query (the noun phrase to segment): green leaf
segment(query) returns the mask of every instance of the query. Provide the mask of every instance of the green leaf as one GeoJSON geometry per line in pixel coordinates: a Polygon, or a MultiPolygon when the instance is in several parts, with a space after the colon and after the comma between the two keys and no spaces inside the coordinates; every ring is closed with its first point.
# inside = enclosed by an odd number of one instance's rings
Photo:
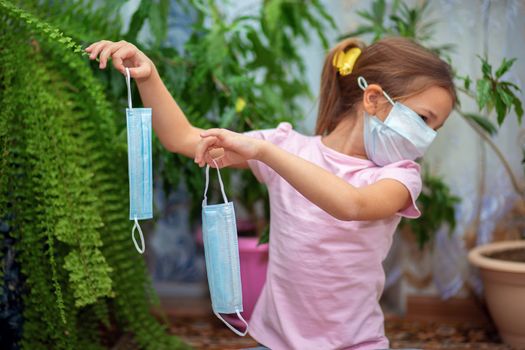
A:
{"type": "Polygon", "coordinates": [[[132,16],[127,33],[126,32],[125,37],[129,40],[138,36],[138,34],[142,28],[146,19],[150,13],[150,9],[153,1],[147,0],[140,0],[139,6],[132,16]]]}
{"type": "Polygon", "coordinates": [[[506,107],[504,102],[500,95],[496,93],[495,95],[494,93],[494,101],[497,114],[497,120],[499,125],[502,126],[500,125],[504,122],[506,115],[507,107],[506,107]]]}
{"type": "Polygon", "coordinates": [[[382,22],[385,16],[386,10],[386,4],[385,0],[377,0],[373,2],[372,7],[372,12],[374,16],[374,19],[377,23],[382,22]]]}
{"type": "Polygon", "coordinates": [[[472,81],[471,80],[470,76],[466,76],[464,79],[464,87],[467,91],[468,90],[470,89],[470,85],[472,81]]]}
{"type": "Polygon", "coordinates": [[[344,34],[338,37],[338,40],[342,40],[346,38],[357,37],[362,36],[360,35],[374,33],[374,27],[370,26],[366,26],[362,25],[364,26],[359,26],[355,31],[344,34]]]}
{"type": "Polygon", "coordinates": [[[506,106],[508,108],[512,107],[514,94],[513,94],[507,89],[499,84],[497,84],[496,87],[496,92],[499,96],[506,106]]]}
{"type": "Polygon", "coordinates": [[[492,76],[492,68],[490,64],[489,65],[488,60],[487,58],[483,58],[479,56],[478,56],[482,63],[482,71],[484,78],[488,78],[492,76]]]}
{"type": "Polygon", "coordinates": [[[337,29],[336,21],[332,18],[323,4],[320,0],[313,0],[313,4],[315,8],[326,22],[334,29],[337,29]]]}
{"type": "Polygon", "coordinates": [[[498,83],[501,85],[508,86],[513,88],[517,91],[521,91],[521,89],[515,84],[511,82],[507,81],[502,81],[498,83]]]}
{"type": "Polygon", "coordinates": [[[502,63],[495,73],[496,78],[499,78],[509,70],[516,60],[516,58],[511,58],[513,59],[508,60],[505,58],[504,58],[502,63]]]}
{"type": "Polygon", "coordinates": [[[264,230],[262,235],[261,236],[259,240],[258,245],[267,244],[269,243],[270,238],[269,231],[269,227],[267,226],[264,230]]]}
{"type": "Polygon", "coordinates": [[[477,81],[476,100],[480,111],[485,107],[490,98],[491,82],[490,80],[485,79],[481,79],[477,81]]]}
{"type": "Polygon", "coordinates": [[[149,14],[148,21],[150,27],[153,35],[155,39],[156,45],[160,45],[166,38],[168,26],[169,2],[168,0],[160,0],[160,4],[155,6],[150,6],[149,10],[149,14]]]}
{"type": "Polygon", "coordinates": [[[516,96],[514,96],[513,99],[513,103],[514,107],[518,120],[519,123],[521,124],[523,113],[524,113],[521,100],[516,96]]]}
{"type": "Polygon", "coordinates": [[[470,113],[465,113],[464,116],[470,119],[476,123],[477,124],[490,135],[494,135],[498,132],[496,126],[485,117],[476,114],[470,113]]]}
{"type": "Polygon", "coordinates": [[[501,81],[503,82],[498,82],[497,90],[500,95],[506,106],[506,113],[510,112],[513,105],[520,125],[522,120],[523,111],[522,104],[520,100],[512,90],[521,91],[516,85],[509,82],[501,81]]]}

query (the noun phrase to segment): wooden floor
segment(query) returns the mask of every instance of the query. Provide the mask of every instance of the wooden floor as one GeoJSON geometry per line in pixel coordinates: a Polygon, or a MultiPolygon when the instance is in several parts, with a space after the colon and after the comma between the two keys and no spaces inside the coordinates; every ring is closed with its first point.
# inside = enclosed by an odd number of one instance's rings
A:
{"type": "MultiPolygon", "coordinates": [[[[512,348],[503,344],[490,322],[476,314],[476,319],[465,317],[454,320],[448,319],[442,311],[434,310],[437,316],[434,321],[429,311],[433,311],[432,307],[428,309],[428,301],[416,299],[408,303],[413,312],[407,317],[402,317],[392,314],[387,314],[385,321],[385,330],[392,348],[416,348],[434,350],[452,349],[459,350],[475,349],[506,350],[512,350],[512,348]]],[[[239,337],[232,332],[219,320],[212,313],[207,299],[199,298],[189,299],[161,300],[161,306],[170,323],[170,332],[180,337],[196,349],[221,350],[250,348],[257,345],[255,341],[248,336],[244,337],[239,337]]],[[[468,306],[455,305],[453,301],[452,306],[458,307],[463,315],[468,306]]],[[[441,309],[446,310],[446,306],[441,309]]]]}

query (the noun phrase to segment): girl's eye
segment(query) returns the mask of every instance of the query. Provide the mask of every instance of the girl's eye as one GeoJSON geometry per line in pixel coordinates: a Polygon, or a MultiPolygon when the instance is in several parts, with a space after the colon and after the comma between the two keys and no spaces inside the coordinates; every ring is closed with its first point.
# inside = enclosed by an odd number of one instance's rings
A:
{"type": "Polygon", "coordinates": [[[423,115],[419,115],[422,120],[426,123],[427,123],[428,119],[427,117],[423,115]]]}

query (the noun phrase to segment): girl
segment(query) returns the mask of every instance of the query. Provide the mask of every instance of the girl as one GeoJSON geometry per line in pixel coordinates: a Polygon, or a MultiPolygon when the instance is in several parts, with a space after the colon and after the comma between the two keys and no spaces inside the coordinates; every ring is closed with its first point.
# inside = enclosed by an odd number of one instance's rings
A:
{"type": "Polygon", "coordinates": [[[451,68],[436,55],[407,39],[387,38],[367,47],[358,40],[345,39],[328,53],[323,68],[316,136],[306,136],[294,131],[290,124],[284,123],[271,130],[254,131],[243,134],[221,129],[202,130],[192,127],[163,84],[151,60],[130,43],[102,41],[93,44],[86,49],[92,60],[99,56],[101,69],[105,68],[108,58],[112,58],[114,67],[124,74],[126,67],[130,67],[131,75],[136,80],[144,106],[153,108],[153,127],[162,144],[169,150],[194,158],[201,168],[204,164],[249,168],[259,180],[268,186],[271,210],[269,262],[267,280],[250,321],[250,334],[257,341],[272,349],[388,349],[389,343],[384,334],[383,315],[378,301],[384,286],[382,262],[388,253],[396,227],[402,217],[417,218],[420,214],[415,202],[421,190],[420,168],[413,160],[422,155],[452,110],[456,97],[451,68]]]}

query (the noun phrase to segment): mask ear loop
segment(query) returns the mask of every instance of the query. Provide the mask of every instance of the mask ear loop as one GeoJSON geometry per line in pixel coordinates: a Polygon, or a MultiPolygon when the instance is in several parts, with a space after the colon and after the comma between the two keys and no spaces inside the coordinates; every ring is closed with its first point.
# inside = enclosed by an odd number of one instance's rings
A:
{"type": "Polygon", "coordinates": [[[143,254],[145,250],[145,243],[143,233],[136,217],[134,219],[134,225],[132,229],[132,239],[137,250],[140,254],[143,254]],[[141,242],[141,246],[139,246],[135,237],[135,229],[138,229],[139,235],[141,242]]]}
{"type": "MultiPolygon", "coordinates": [[[[357,79],[358,85],[364,92],[368,86],[368,84],[364,77],[360,76],[357,79]]],[[[383,89],[382,92],[385,97],[394,107],[395,103],[390,97],[383,89]]]]}
{"type": "MultiPolygon", "coordinates": [[[[134,225],[131,234],[133,242],[137,251],[141,254],[143,254],[145,250],[145,243],[143,233],[139,224],[136,215],[134,218],[134,225]],[[141,243],[140,247],[135,237],[135,230],[138,229],[138,231],[141,243]]],[[[128,97],[128,106],[130,113],[132,109],[131,84],[131,79],[129,69],[128,67],[125,67],[126,75],[126,81],[128,97]]]]}
{"type": "MultiPolygon", "coordinates": [[[[209,185],[209,170],[210,168],[209,163],[206,167],[205,176],[205,185],[204,198],[202,204],[203,207],[207,206],[207,193],[209,185]]],[[[212,160],[216,167],[220,185],[221,191],[223,197],[224,203],[228,203],[228,201],[227,197],[225,193],[224,185],[221,177],[219,167],[215,160],[213,158],[212,160]]]]}
{"type": "Polygon", "coordinates": [[[235,333],[240,336],[244,336],[247,334],[248,330],[248,324],[245,320],[241,315],[237,309],[236,312],[236,313],[239,318],[246,326],[246,328],[244,332],[241,332],[232,326],[225,320],[220,315],[220,314],[214,311],[214,314],[231,330],[235,333]]]}
{"type": "Polygon", "coordinates": [[[227,197],[225,193],[224,185],[221,177],[219,167],[215,160],[216,159],[212,159],[212,160],[216,167],[219,180],[220,188],[221,188],[221,192],[223,197],[224,203],[228,203],[228,201],[227,197]]]}
{"type": "Polygon", "coordinates": [[[202,206],[204,207],[207,206],[207,194],[209,183],[209,165],[207,165],[205,171],[205,186],[204,197],[202,202],[202,206]]]}
{"type": "Polygon", "coordinates": [[[130,72],[128,67],[125,67],[126,75],[126,81],[128,97],[128,106],[131,111],[132,108],[132,100],[131,93],[130,72]]]}

